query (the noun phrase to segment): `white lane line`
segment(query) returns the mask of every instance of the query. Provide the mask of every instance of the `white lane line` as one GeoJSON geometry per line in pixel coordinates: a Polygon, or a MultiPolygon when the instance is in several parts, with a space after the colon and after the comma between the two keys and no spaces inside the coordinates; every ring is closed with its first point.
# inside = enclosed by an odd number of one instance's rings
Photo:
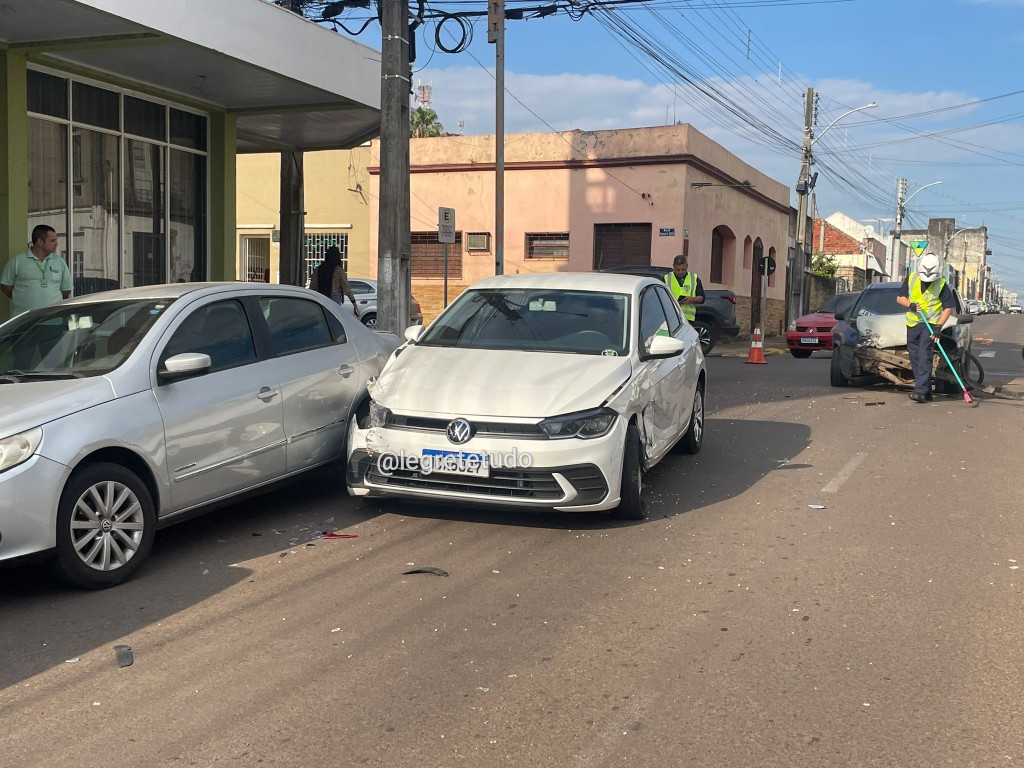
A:
{"type": "Polygon", "coordinates": [[[848,462],[832,480],[821,489],[821,493],[836,493],[840,488],[851,476],[865,459],[868,453],[858,453],[848,462]]]}
{"type": "Polygon", "coordinates": [[[994,358],[996,354],[996,350],[991,350],[987,351],[978,352],[977,357],[980,358],[994,358]]]}

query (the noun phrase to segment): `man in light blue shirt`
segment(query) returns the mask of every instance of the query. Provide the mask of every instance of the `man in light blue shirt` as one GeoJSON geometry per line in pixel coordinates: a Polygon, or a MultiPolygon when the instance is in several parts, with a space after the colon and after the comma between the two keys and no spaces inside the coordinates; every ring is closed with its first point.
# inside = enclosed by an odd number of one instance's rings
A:
{"type": "Polygon", "coordinates": [[[33,230],[30,250],[16,255],[9,260],[0,277],[0,289],[12,302],[12,317],[33,309],[51,304],[71,296],[73,284],[72,276],[67,264],[61,256],[57,255],[58,239],[54,229],[46,225],[37,225],[33,230]]]}

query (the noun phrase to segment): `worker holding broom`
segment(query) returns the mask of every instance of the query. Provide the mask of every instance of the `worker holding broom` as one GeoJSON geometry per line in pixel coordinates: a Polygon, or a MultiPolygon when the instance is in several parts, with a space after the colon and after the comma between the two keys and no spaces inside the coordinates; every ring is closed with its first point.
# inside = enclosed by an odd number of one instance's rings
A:
{"type": "Polygon", "coordinates": [[[897,303],[909,309],[906,316],[907,330],[907,346],[914,378],[914,391],[909,395],[912,401],[922,403],[932,401],[932,372],[934,351],[942,328],[956,308],[956,301],[953,293],[940,274],[940,261],[934,253],[926,253],[920,260],[915,271],[905,278],[898,294],[897,303]]]}

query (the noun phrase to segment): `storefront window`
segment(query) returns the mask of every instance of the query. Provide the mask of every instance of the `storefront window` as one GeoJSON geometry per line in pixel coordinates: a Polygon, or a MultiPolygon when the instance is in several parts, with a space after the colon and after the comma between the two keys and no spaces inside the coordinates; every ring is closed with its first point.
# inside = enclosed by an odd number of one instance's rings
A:
{"type": "Polygon", "coordinates": [[[44,223],[54,227],[75,280],[75,295],[116,288],[169,282],[200,281],[208,278],[208,202],[207,117],[116,90],[33,69],[28,71],[30,227],[44,223]]]}

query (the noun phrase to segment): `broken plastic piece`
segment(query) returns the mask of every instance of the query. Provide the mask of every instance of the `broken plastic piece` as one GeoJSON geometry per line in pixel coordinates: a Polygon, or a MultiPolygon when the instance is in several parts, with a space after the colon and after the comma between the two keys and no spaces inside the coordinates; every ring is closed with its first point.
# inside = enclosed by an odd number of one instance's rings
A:
{"type": "Polygon", "coordinates": [[[335,532],[330,533],[326,533],[320,538],[325,539],[353,539],[359,536],[356,534],[343,533],[335,532]]]}
{"type": "Polygon", "coordinates": [[[427,573],[445,577],[449,576],[449,573],[439,568],[433,567],[419,567],[402,572],[406,575],[408,574],[427,573]]]}
{"type": "Polygon", "coordinates": [[[124,668],[132,665],[134,660],[131,646],[125,645],[116,645],[114,648],[119,668],[124,668]]]}
{"type": "Polygon", "coordinates": [[[826,505],[815,504],[811,504],[810,503],[809,508],[814,509],[826,509],[826,505]]]}

